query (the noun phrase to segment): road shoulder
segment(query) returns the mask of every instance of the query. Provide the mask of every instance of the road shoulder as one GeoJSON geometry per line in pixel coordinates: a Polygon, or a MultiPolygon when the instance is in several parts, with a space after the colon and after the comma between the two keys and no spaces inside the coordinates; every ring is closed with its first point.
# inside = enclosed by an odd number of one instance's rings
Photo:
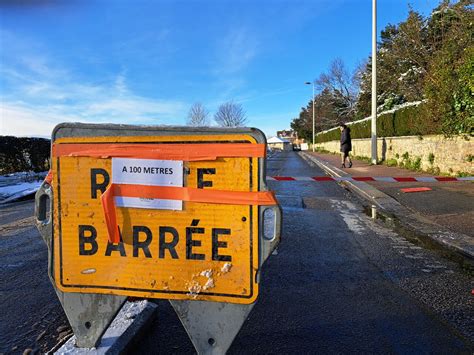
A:
{"type": "MultiPolygon", "coordinates": [[[[393,198],[372,186],[362,181],[343,181],[342,184],[362,198],[377,208],[379,212],[389,216],[393,216],[405,228],[421,236],[428,238],[440,246],[456,252],[474,261],[474,242],[472,237],[459,233],[454,232],[444,227],[434,223],[404,206],[393,198]]],[[[322,169],[329,175],[333,177],[348,177],[350,175],[330,164],[321,160],[314,156],[305,152],[300,152],[300,156],[311,165],[314,164],[318,166],[322,169]]]]}

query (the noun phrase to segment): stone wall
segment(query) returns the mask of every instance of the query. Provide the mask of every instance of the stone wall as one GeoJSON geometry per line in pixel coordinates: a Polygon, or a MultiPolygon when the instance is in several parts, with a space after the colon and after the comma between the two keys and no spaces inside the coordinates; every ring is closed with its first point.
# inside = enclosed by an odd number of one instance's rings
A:
{"type": "MultiPolygon", "coordinates": [[[[378,138],[378,159],[393,165],[396,164],[414,167],[418,167],[422,170],[436,174],[440,173],[447,174],[456,175],[460,173],[474,175],[474,142],[472,138],[471,139],[460,136],[451,138],[446,138],[441,135],[433,135],[421,137],[413,136],[378,138]]],[[[371,154],[371,145],[370,138],[364,139],[352,139],[353,148],[351,154],[355,156],[370,158],[371,154]]],[[[316,144],[316,147],[322,149],[332,152],[339,152],[339,140],[316,144]]]]}

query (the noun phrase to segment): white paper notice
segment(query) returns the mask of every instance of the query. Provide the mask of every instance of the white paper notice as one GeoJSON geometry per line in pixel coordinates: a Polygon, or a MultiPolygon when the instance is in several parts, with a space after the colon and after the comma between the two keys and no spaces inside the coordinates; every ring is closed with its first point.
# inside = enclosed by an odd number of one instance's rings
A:
{"type": "MultiPolygon", "coordinates": [[[[181,161],[142,159],[112,158],[112,182],[116,184],[130,184],[154,186],[168,186],[183,187],[183,162],[181,161]]],[[[116,196],[115,202],[118,207],[129,207],[153,209],[182,210],[182,201],[173,200],[153,199],[149,198],[121,197],[116,196]]]]}

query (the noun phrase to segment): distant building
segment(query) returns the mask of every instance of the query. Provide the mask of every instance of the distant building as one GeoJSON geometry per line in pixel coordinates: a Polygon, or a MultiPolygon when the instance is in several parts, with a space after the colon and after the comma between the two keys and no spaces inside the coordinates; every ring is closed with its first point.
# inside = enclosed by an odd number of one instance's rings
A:
{"type": "Polygon", "coordinates": [[[288,150],[292,150],[293,148],[292,143],[288,140],[284,138],[277,137],[273,137],[269,139],[268,138],[267,145],[272,149],[283,150],[287,151],[288,150]]]}
{"type": "Polygon", "coordinates": [[[288,141],[293,144],[296,139],[297,141],[298,137],[297,132],[296,132],[292,130],[280,130],[282,131],[277,131],[277,137],[280,138],[284,139],[288,141]]]}
{"type": "Polygon", "coordinates": [[[280,138],[284,139],[288,141],[292,144],[296,145],[300,145],[300,144],[305,142],[305,140],[298,137],[298,133],[296,131],[290,130],[280,130],[282,131],[277,131],[277,137],[280,138]]]}

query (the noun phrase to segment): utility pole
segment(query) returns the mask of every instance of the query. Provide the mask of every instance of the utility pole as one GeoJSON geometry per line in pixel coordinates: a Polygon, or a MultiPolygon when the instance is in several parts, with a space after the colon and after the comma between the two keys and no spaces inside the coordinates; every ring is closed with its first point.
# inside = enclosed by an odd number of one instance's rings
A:
{"type": "Polygon", "coordinates": [[[377,165],[377,136],[376,129],[377,107],[377,86],[376,77],[377,43],[377,19],[376,0],[372,0],[372,83],[371,106],[371,113],[372,117],[371,122],[371,158],[372,164],[377,165]]]}

